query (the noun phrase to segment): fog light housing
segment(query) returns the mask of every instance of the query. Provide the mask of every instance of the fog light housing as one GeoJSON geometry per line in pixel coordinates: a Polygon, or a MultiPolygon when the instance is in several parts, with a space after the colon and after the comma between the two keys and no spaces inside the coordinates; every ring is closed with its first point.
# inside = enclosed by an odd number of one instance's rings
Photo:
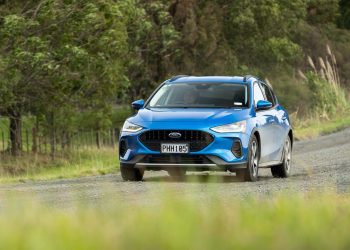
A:
{"type": "Polygon", "coordinates": [[[120,157],[124,157],[127,151],[127,145],[126,141],[122,139],[121,141],[120,139],[119,146],[119,153],[120,157]]]}
{"type": "Polygon", "coordinates": [[[231,150],[235,157],[237,158],[241,158],[242,156],[242,148],[241,141],[239,140],[235,140],[235,142],[234,142],[231,150]]]}

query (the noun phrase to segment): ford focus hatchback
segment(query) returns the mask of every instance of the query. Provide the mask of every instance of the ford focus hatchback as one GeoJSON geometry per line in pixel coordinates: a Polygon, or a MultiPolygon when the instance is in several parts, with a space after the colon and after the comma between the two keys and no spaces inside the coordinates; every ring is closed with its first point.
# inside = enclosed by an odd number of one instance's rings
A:
{"type": "Polygon", "coordinates": [[[176,76],[162,83],[154,92],[146,102],[139,100],[132,103],[133,109],[138,110],[137,114],[127,119],[124,124],[121,133],[119,143],[120,171],[123,179],[131,181],[142,181],[145,170],[165,170],[173,177],[183,177],[187,171],[206,171],[210,170],[235,172],[240,179],[247,181],[257,181],[259,168],[271,168],[272,176],[284,178],[290,175],[293,134],[288,114],[278,102],[271,87],[261,80],[252,76],[236,77],[210,77],[176,76]]]}

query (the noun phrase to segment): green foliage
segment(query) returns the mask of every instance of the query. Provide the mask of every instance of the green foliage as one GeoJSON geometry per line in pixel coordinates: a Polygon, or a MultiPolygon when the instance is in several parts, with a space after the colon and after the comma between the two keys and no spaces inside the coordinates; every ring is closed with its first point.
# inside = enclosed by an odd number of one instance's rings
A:
{"type": "Polygon", "coordinates": [[[244,0],[240,0],[231,5],[228,19],[225,26],[226,34],[231,46],[239,58],[239,61],[249,65],[257,66],[262,69],[267,69],[274,65],[291,64],[302,57],[300,46],[292,41],[294,28],[305,16],[305,1],[284,1],[266,0],[257,2],[253,5],[248,1],[244,0]]]}
{"type": "Polygon", "coordinates": [[[158,85],[160,81],[164,80],[166,73],[167,59],[171,55],[176,55],[180,50],[175,46],[180,37],[175,29],[170,15],[168,11],[168,6],[167,1],[132,1],[132,8],[128,8],[126,11],[128,34],[128,58],[127,62],[128,74],[131,85],[126,99],[130,101],[140,96],[146,97],[149,93],[151,89],[158,85]]]}
{"type": "Polygon", "coordinates": [[[305,117],[309,115],[309,111],[311,108],[310,95],[312,94],[308,85],[295,78],[292,78],[284,72],[278,72],[281,74],[273,80],[272,85],[276,94],[281,105],[288,108],[289,112],[292,113],[296,112],[300,116],[305,117]]]}
{"type": "Polygon", "coordinates": [[[74,127],[74,114],[84,109],[88,109],[95,117],[95,123],[91,127],[104,127],[111,126],[110,110],[113,103],[120,90],[128,86],[126,74],[126,60],[128,36],[126,22],[123,18],[123,10],[129,6],[125,3],[116,3],[112,0],[104,1],[85,1],[77,0],[64,2],[52,0],[39,1],[29,1],[24,10],[16,5],[17,1],[5,4],[9,12],[4,14],[3,21],[0,25],[0,35],[2,39],[0,45],[0,72],[2,76],[0,80],[0,112],[6,116],[15,111],[19,116],[34,115],[49,124],[51,130],[56,129],[62,129],[66,130],[74,127]]]}
{"type": "Polygon", "coordinates": [[[293,111],[311,106],[306,97],[308,85],[300,87],[300,80],[294,76],[298,68],[306,72],[307,66],[302,62],[306,54],[314,58],[324,55],[326,42],[332,47],[338,62],[341,82],[345,85],[350,85],[350,31],[335,27],[346,28],[349,9],[348,1],[302,0],[264,0],[252,2],[247,0],[228,1],[224,0],[206,1],[127,0],[123,1],[105,0],[72,0],[68,1],[50,0],[29,0],[23,7],[23,0],[4,1],[0,6],[0,113],[7,117],[13,109],[22,116],[31,115],[37,116],[41,125],[52,128],[73,131],[81,126],[87,129],[102,129],[115,124],[114,104],[126,103],[139,98],[146,98],[160,82],[175,74],[220,75],[254,74],[269,78],[280,95],[280,101],[293,111]]]}
{"type": "Polygon", "coordinates": [[[300,59],[302,55],[302,51],[299,45],[293,42],[286,38],[280,38],[272,37],[267,40],[266,44],[267,48],[266,48],[264,57],[266,58],[265,61],[279,64],[295,62],[299,59],[300,59]]]}
{"type": "Polygon", "coordinates": [[[322,116],[328,117],[328,115],[333,115],[338,112],[342,112],[348,108],[348,104],[346,96],[344,90],[338,87],[333,85],[325,80],[321,78],[315,73],[309,72],[307,75],[307,82],[310,88],[311,92],[311,104],[313,107],[314,111],[322,116]]]}
{"type": "Polygon", "coordinates": [[[339,1],[340,11],[340,16],[338,20],[338,23],[341,28],[343,28],[350,29],[350,2],[346,0],[341,0],[339,1]]]}
{"type": "Polygon", "coordinates": [[[330,23],[336,23],[337,20],[339,16],[339,0],[309,0],[308,3],[308,11],[307,20],[312,24],[318,24],[320,25],[330,23]]]}

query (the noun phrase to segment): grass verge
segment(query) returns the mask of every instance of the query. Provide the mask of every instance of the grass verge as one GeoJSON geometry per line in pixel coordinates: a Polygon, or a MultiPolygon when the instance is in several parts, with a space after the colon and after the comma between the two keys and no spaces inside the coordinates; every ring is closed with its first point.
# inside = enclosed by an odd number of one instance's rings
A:
{"type": "Polygon", "coordinates": [[[308,139],[317,137],[318,136],[327,134],[335,132],[345,128],[350,127],[350,114],[345,114],[345,115],[341,117],[337,117],[333,119],[329,120],[314,119],[310,119],[302,121],[298,120],[295,122],[296,124],[294,131],[295,137],[298,140],[308,139]]]}
{"type": "Polygon", "coordinates": [[[48,155],[36,155],[23,153],[21,156],[15,158],[6,154],[1,156],[0,181],[2,183],[18,181],[39,180],[44,180],[64,178],[71,178],[112,173],[118,171],[119,165],[117,149],[105,148],[98,150],[93,148],[76,151],[59,156],[58,155],[53,162],[48,155]]]}
{"type": "Polygon", "coordinates": [[[310,194],[303,197],[294,195],[282,196],[276,198],[262,199],[255,198],[240,200],[229,199],[221,200],[213,197],[205,203],[186,200],[160,199],[159,203],[153,205],[135,204],[131,207],[114,203],[110,205],[112,199],[101,208],[78,207],[70,211],[44,207],[34,202],[20,206],[18,202],[4,208],[0,220],[0,244],[2,249],[155,249],[319,249],[349,249],[350,243],[348,232],[350,225],[350,197],[333,194],[310,194]]]}

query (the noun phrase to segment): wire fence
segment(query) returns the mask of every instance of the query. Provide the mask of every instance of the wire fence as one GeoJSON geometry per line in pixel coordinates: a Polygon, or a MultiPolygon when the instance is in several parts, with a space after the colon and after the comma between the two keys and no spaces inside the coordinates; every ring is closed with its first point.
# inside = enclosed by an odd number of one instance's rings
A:
{"type": "MultiPolygon", "coordinates": [[[[113,148],[117,146],[120,129],[118,128],[114,128],[106,130],[88,130],[90,131],[82,130],[71,132],[63,131],[51,133],[38,132],[34,129],[26,129],[22,130],[20,147],[22,152],[48,153],[65,151],[70,150],[76,150],[92,148],[99,149],[108,147],[113,148]]],[[[5,152],[9,152],[11,147],[10,134],[9,130],[0,130],[0,151],[5,152]]]]}

